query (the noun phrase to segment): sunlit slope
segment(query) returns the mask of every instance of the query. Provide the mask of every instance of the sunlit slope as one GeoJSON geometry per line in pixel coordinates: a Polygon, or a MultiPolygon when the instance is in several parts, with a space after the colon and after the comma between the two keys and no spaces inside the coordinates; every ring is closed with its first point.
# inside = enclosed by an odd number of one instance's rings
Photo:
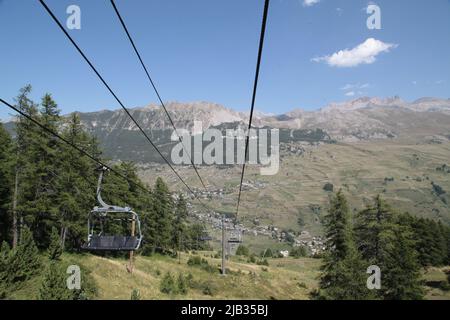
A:
{"type": "MultiPolygon", "coordinates": [[[[240,212],[240,221],[251,227],[257,218],[262,225],[274,225],[282,228],[298,230],[307,230],[313,233],[321,233],[321,219],[326,213],[330,192],[325,191],[323,187],[327,182],[333,184],[334,190],[343,189],[353,209],[359,210],[379,193],[386,201],[400,211],[408,211],[412,214],[441,220],[450,224],[450,142],[436,143],[432,141],[383,140],[370,142],[327,144],[316,147],[308,147],[302,155],[284,154],[281,160],[279,173],[273,176],[261,176],[257,167],[247,165],[245,181],[260,183],[264,186],[243,190],[240,212]],[[306,225],[301,227],[296,223],[300,215],[306,225]],[[433,184],[442,188],[441,194],[434,188],[433,184]]],[[[241,166],[222,168],[215,166],[203,166],[198,169],[211,190],[226,189],[224,196],[204,200],[214,209],[231,213],[235,213],[241,166]]],[[[162,175],[169,181],[172,190],[184,190],[179,182],[164,167],[144,169],[141,174],[146,181],[152,182],[153,178],[162,175]]],[[[194,185],[199,184],[192,169],[184,167],[178,171],[194,185]]]]}
{"type": "Polygon", "coordinates": [[[83,265],[91,271],[91,275],[94,279],[99,289],[98,294],[98,299],[129,299],[133,289],[139,289],[142,299],[295,299],[307,299],[310,291],[316,288],[318,271],[320,260],[307,258],[299,259],[276,259],[269,261],[271,266],[267,267],[236,260],[229,262],[228,266],[230,273],[225,276],[220,275],[219,271],[220,259],[213,259],[208,255],[202,257],[207,259],[210,265],[217,267],[215,272],[208,272],[200,267],[187,265],[188,254],[183,254],[181,259],[160,256],[148,257],[136,257],[136,267],[132,275],[126,271],[126,260],[114,259],[109,259],[93,256],[83,257],[83,265]],[[171,273],[176,279],[180,273],[187,277],[191,273],[195,289],[191,287],[186,295],[168,295],[160,292],[160,284],[162,279],[167,272],[171,273]]]}

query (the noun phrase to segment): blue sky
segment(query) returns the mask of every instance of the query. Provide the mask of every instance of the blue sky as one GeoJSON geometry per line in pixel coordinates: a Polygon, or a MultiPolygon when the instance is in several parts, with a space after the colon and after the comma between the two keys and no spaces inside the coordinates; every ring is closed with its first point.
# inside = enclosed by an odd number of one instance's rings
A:
{"type": "MultiPolygon", "coordinates": [[[[366,25],[368,1],[352,0],[271,0],[256,106],[263,112],[282,113],[295,108],[315,109],[334,101],[342,101],[362,96],[400,96],[407,101],[426,96],[450,98],[450,0],[386,0],[373,2],[381,8],[382,30],[369,30],[366,25]]],[[[249,110],[263,4],[263,0],[116,0],[117,4],[164,100],[185,102],[196,101],[211,101],[242,111],[249,110]]],[[[12,102],[19,88],[28,83],[32,84],[34,89],[33,98],[38,99],[46,92],[51,92],[64,112],[120,108],[41,6],[37,0],[0,0],[0,97],[12,102]]],[[[64,24],[67,18],[66,9],[71,3],[81,7],[81,30],[68,30],[127,106],[142,106],[157,101],[108,0],[47,0],[47,4],[64,24]]],[[[1,106],[0,118],[5,119],[9,113],[1,106]]]]}

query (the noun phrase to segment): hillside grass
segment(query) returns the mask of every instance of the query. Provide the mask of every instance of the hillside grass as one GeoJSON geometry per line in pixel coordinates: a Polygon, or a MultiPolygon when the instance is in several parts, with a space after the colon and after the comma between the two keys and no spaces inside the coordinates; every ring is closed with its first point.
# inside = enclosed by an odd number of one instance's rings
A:
{"type": "MultiPolygon", "coordinates": [[[[309,293],[317,288],[320,271],[321,260],[309,258],[280,258],[268,259],[269,267],[248,263],[246,257],[234,256],[227,263],[227,276],[222,276],[219,271],[221,259],[213,258],[215,252],[207,251],[193,253],[183,253],[178,257],[174,258],[168,256],[156,255],[149,257],[137,256],[135,262],[135,268],[132,274],[127,272],[126,267],[128,260],[120,258],[108,258],[87,254],[63,254],[62,261],[63,265],[78,264],[84,273],[88,273],[97,288],[97,293],[94,299],[105,300],[129,300],[133,289],[139,290],[141,299],[156,299],[160,300],[185,299],[189,300],[202,299],[219,299],[234,300],[251,299],[264,300],[269,299],[300,300],[309,299],[309,293]],[[189,289],[186,295],[168,295],[160,291],[161,280],[168,271],[176,279],[180,273],[185,277],[192,274],[193,288],[189,289]],[[207,260],[211,270],[207,270],[199,266],[189,266],[186,261],[193,256],[199,256],[207,260]]],[[[450,267],[430,268],[422,271],[426,294],[425,299],[438,300],[450,300],[450,292],[441,287],[447,282],[446,273],[450,267]]],[[[42,273],[23,283],[13,292],[9,295],[7,299],[22,300],[37,299],[42,278],[42,273]]]]}
{"type": "Polygon", "coordinates": [[[99,289],[98,294],[98,299],[129,299],[133,289],[139,289],[142,299],[296,299],[307,299],[310,291],[317,286],[317,279],[320,260],[304,258],[296,260],[296,268],[287,268],[283,266],[291,264],[290,259],[270,259],[268,267],[248,263],[234,259],[228,262],[227,268],[229,272],[226,276],[222,276],[219,272],[221,260],[212,258],[212,252],[201,252],[197,254],[206,259],[211,266],[215,267],[215,272],[209,272],[198,266],[190,266],[186,264],[191,254],[183,253],[180,258],[156,255],[149,257],[137,257],[133,274],[129,274],[126,270],[127,259],[108,259],[90,255],[83,257],[83,264],[92,271],[92,275],[99,289]],[[186,295],[168,295],[160,292],[160,281],[168,271],[176,278],[180,273],[186,276],[191,273],[196,288],[189,290],[186,295]],[[206,290],[213,294],[205,294],[206,290]]]}

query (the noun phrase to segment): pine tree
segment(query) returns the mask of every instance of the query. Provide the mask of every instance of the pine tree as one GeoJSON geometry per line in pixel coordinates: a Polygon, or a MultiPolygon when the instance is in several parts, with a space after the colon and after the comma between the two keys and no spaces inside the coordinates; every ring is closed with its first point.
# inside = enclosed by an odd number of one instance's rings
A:
{"type": "Polygon", "coordinates": [[[187,232],[187,220],[188,212],[185,199],[182,194],[179,194],[178,198],[175,205],[175,217],[173,222],[172,243],[173,248],[178,250],[182,250],[186,248],[187,232]]]}
{"type": "Polygon", "coordinates": [[[0,242],[10,240],[11,232],[10,228],[12,220],[9,213],[11,205],[12,193],[13,162],[12,153],[12,141],[10,135],[3,127],[0,122],[0,242]]]}
{"type": "Polygon", "coordinates": [[[205,227],[203,224],[195,223],[190,225],[187,229],[188,233],[188,237],[186,243],[187,249],[200,250],[206,250],[208,246],[206,242],[204,241],[200,241],[200,240],[206,233],[205,227]]]}
{"type": "Polygon", "coordinates": [[[41,266],[40,258],[38,249],[35,244],[32,233],[28,227],[23,227],[21,232],[21,236],[19,244],[15,250],[14,250],[10,265],[11,266],[10,270],[12,270],[11,277],[11,282],[15,283],[18,282],[24,281],[39,273],[41,266]]]}
{"type": "Polygon", "coordinates": [[[386,244],[386,255],[376,264],[380,267],[382,274],[382,284],[380,294],[385,300],[415,300],[422,299],[423,295],[423,291],[420,280],[420,270],[417,255],[413,233],[410,227],[397,224],[390,228],[382,231],[380,235],[381,242],[386,244]]]}
{"type": "Polygon", "coordinates": [[[407,215],[402,215],[398,214],[378,196],[373,205],[358,213],[357,218],[356,230],[358,247],[363,257],[372,264],[378,266],[381,271],[381,289],[376,292],[378,297],[384,299],[419,299],[422,295],[420,284],[419,266],[413,232],[409,224],[411,220],[407,215]]]}
{"type": "MultiPolygon", "coordinates": [[[[13,154],[15,155],[14,184],[12,211],[12,234],[13,238],[12,245],[15,249],[19,240],[20,227],[23,223],[26,212],[29,208],[25,202],[34,195],[32,187],[33,183],[37,178],[34,174],[34,163],[31,159],[30,155],[32,146],[35,146],[39,133],[34,123],[22,115],[17,115],[15,123],[15,140],[13,154]]],[[[29,84],[19,91],[19,94],[16,99],[16,107],[24,113],[36,120],[38,117],[38,110],[36,104],[28,97],[32,89],[29,84]]]]}
{"type": "Polygon", "coordinates": [[[66,280],[66,275],[59,265],[56,261],[51,261],[44,275],[39,292],[38,300],[70,300],[73,298],[72,293],[67,287],[66,280]]]}
{"type": "MultiPolygon", "coordinates": [[[[92,161],[69,146],[61,143],[58,148],[61,150],[61,163],[57,181],[56,181],[58,192],[56,201],[58,214],[58,223],[60,226],[60,232],[61,244],[64,249],[72,250],[80,247],[81,243],[86,237],[85,219],[86,213],[90,211],[92,206],[95,201],[96,177],[97,173],[94,174],[95,165],[92,161]]],[[[92,145],[95,141],[84,131],[79,116],[74,112],[67,120],[65,128],[62,133],[63,137],[78,147],[85,150],[98,148],[98,145],[92,145]]]]}
{"type": "Polygon", "coordinates": [[[146,228],[145,237],[147,243],[147,247],[146,251],[154,252],[158,249],[164,251],[168,250],[171,246],[171,242],[173,229],[172,227],[173,217],[173,202],[168,188],[162,179],[158,177],[153,191],[152,204],[152,209],[145,217],[146,228]]]}
{"type": "Polygon", "coordinates": [[[10,277],[10,271],[11,251],[9,246],[7,242],[5,241],[4,240],[0,249],[0,299],[6,298],[8,291],[9,293],[10,277]]]}
{"type": "Polygon", "coordinates": [[[388,227],[392,220],[392,215],[391,208],[382,200],[380,196],[376,196],[374,206],[369,206],[364,210],[358,213],[355,226],[355,234],[357,241],[357,246],[365,260],[373,262],[379,260],[382,255],[384,255],[383,248],[384,248],[380,242],[380,234],[383,230],[383,229],[388,227]]]}
{"type": "Polygon", "coordinates": [[[325,218],[326,240],[327,252],[324,261],[320,283],[319,299],[336,299],[340,300],[367,299],[371,297],[370,291],[366,288],[366,278],[365,274],[367,266],[356,249],[354,242],[351,225],[349,219],[349,210],[346,199],[340,190],[331,201],[330,206],[329,213],[325,218]]]}
{"type": "Polygon", "coordinates": [[[51,237],[51,241],[48,250],[48,256],[50,260],[59,260],[63,250],[62,251],[61,241],[60,237],[56,228],[54,227],[52,230],[51,237]]]}
{"type": "Polygon", "coordinates": [[[440,266],[446,264],[447,248],[446,239],[442,224],[439,224],[432,220],[421,218],[412,218],[410,225],[412,227],[416,241],[416,250],[418,254],[419,263],[424,267],[435,266],[440,266]]]}
{"type": "MultiPolygon", "coordinates": [[[[58,158],[60,154],[57,150],[57,138],[48,133],[44,132],[30,120],[20,114],[15,122],[16,140],[14,153],[16,157],[13,203],[13,246],[15,246],[19,231],[19,224],[31,226],[38,247],[44,248],[48,246],[51,229],[57,214],[55,202],[56,186],[54,182],[58,172],[58,158]]],[[[16,99],[18,108],[23,112],[56,132],[59,125],[59,112],[55,103],[47,93],[42,100],[42,107],[40,108],[28,97],[31,92],[31,86],[21,89],[16,99]]]]}
{"type": "MultiPolygon", "coordinates": [[[[58,215],[56,203],[58,191],[56,181],[57,181],[61,163],[61,152],[59,151],[57,138],[48,133],[40,131],[36,137],[34,142],[29,149],[29,156],[28,160],[33,164],[33,176],[34,180],[31,186],[32,194],[27,200],[26,205],[26,220],[31,227],[37,241],[37,245],[42,248],[49,247],[51,230],[58,215]]],[[[56,104],[50,94],[45,94],[41,103],[39,119],[42,124],[53,131],[58,131],[58,127],[60,123],[59,111],[56,104]]]]}
{"type": "Polygon", "coordinates": [[[160,286],[160,290],[162,293],[169,294],[173,294],[177,292],[175,282],[170,272],[167,272],[161,281],[160,286]]]}

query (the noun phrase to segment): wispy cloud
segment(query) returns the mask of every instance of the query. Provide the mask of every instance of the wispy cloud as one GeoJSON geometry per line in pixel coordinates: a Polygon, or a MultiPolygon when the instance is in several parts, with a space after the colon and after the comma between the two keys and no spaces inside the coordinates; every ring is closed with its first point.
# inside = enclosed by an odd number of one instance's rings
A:
{"type": "Polygon", "coordinates": [[[346,90],[357,89],[365,89],[370,87],[370,85],[369,83],[359,84],[361,83],[357,83],[355,84],[347,84],[341,88],[339,89],[346,91],[346,90]]]}
{"type": "Polygon", "coordinates": [[[303,0],[303,6],[308,7],[310,7],[320,2],[320,0],[303,0]]]}
{"type": "Polygon", "coordinates": [[[355,47],[351,49],[347,49],[341,50],[330,55],[319,57],[313,58],[312,61],[317,62],[325,62],[329,65],[335,67],[355,67],[362,64],[371,64],[375,62],[376,58],[379,54],[384,52],[388,52],[392,49],[397,47],[397,44],[385,43],[379,40],[372,38],[368,38],[367,40],[355,47]]]}
{"type": "Polygon", "coordinates": [[[371,85],[368,83],[359,84],[361,83],[356,83],[354,84],[347,84],[344,86],[340,88],[340,90],[345,91],[345,96],[350,97],[359,96],[365,94],[362,90],[365,89],[369,88],[371,85]]]}

